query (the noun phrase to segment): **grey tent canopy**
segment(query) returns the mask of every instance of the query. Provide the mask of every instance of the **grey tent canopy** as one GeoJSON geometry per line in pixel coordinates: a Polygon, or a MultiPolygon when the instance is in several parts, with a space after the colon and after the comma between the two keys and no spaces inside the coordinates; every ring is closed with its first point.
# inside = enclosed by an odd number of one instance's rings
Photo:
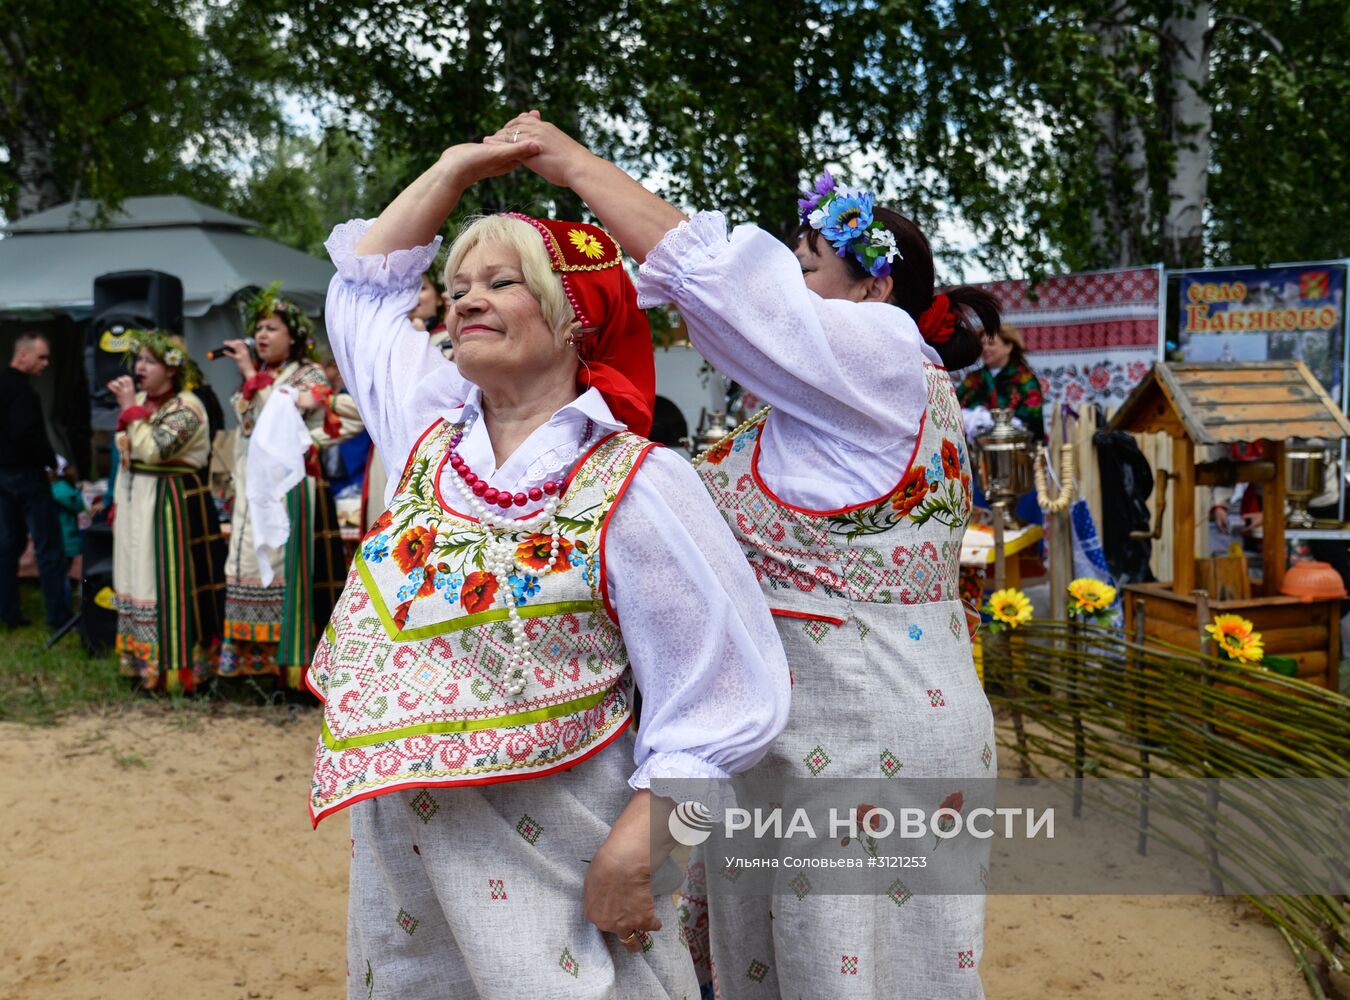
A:
{"type": "Polygon", "coordinates": [[[61,311],[80,316],[92,306],[92,280],[100,274],[131,269],[154,269],[177,275],[184,285],[184,316],[199,317],[227,303],[241,291],[281,280],[284,293],[308,312],[318,313],[333,269],[330,263],[250,232],[259,224],[181,196],[129,197],[115,213],[100,213],[97,202],[83,201],[61,205],[10,224],[0,242],[0,314],[61,311]]]}

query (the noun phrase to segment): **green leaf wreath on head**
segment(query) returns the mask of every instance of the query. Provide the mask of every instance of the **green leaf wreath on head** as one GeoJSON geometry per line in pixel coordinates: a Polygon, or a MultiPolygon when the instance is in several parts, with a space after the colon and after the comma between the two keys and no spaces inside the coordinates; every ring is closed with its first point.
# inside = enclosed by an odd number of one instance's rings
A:
{"type": "Polygon", "coordinates": [[[203,384],[201,371],[189,355],[185,344],[181,337],[161,329],[132,329],[124,332],[130,345],[124,359],[128,368],[132,368],[141,349],[147,349],[167,367],[179,369],[181,390],[191,390],[203,384]]]}
{"type": "Polygon", "coordinates": [[[276,280],[242,304],[243,318],[247,335],[251,335],[260,320],[270,315],[276,315],[287,325],[292,337],[304,341],[302,356],[311,361],[318,362],[319,358],[314,338],[315,328],[313,321],[294,303],[280,296],[281,280],[276,280]]]}

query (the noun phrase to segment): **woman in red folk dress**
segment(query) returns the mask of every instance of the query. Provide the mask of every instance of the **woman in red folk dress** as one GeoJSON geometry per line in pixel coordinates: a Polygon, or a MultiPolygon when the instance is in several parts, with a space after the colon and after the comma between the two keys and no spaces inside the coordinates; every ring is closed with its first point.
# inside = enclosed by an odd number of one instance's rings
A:
{"type": "Polygon", "coordinates": [[[650,784],[668,778],[722,779],[757,762],[786,719],[789,679],[770,616],[735,541],[687,462],[646,441],[655,390],[650,332],[612,236],[595,226],[515,215],[493,216],[468,224],[452,245],[445,268],[453,362],[408,321],[422,276],[440,245],[437,232],[469,183],[506,172],[537,150],[529,145],[452,146],[375,220],[341,224],[326,244],[338,271],[329,290],[326,321],[336,360],[379,451],[401,474],[389,505],[364,540],[311,670],[312,689],[325,702],[310,801],[315,822],[349,806],[352,832],[348,995],[352,998],[691,998],[699,987],[668,896],[653,894],[651,839],[667,829],[650,784]],[[641,728],[633,727],[634,688],[642,691],[641,728]]]}

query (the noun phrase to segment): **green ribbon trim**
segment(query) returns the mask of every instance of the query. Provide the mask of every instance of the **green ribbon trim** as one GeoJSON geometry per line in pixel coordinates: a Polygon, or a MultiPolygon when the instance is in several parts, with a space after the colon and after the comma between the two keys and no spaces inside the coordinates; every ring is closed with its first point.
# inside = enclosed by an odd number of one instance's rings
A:
{"type": "Polygon", "coordinates": [[[130,471],[139,474],[165,476],[189,474],[198,470],[194,467],[184,464],[167,464],[163,465],[137,462],[131,462],[130,471]]]}
{"type": "Polygon", "coordinates": [[[179,483],[167,477],[159,479],[155,492],[154,547],[157,569],[158,663],[168,678],[176,671],[191,669],[190,651],[194,643],[191,615],[186,614],[187,596],[184,592],[184,563],[189,559],[183,535],[186,524],[186,514],[179,483]]]}
{"type": "Polygon", "coordinates": [[[516,727],[582,712],[600,703],[611,694],[613,689],[609,688],[594,694],[540,709],[479,720],[450,721],[420,724],[363,736],[340,740],[333,735],[325,718],[322,725],[322,739],[327,749],[336,750],[375,745],[397,739],[426,734],[430,735],[460,733],[489,729],[516,727]]]}
{"type": "MultiPolygon", "coordinates": [[[[431,638],[478,626],[508,619],[509,610],[502,608],[466,615],[444,622],[401,630],[396,626],[362,554],[358,551],[354,563],[375,611],[389,638],[395,641],[412,641],[431,638]]],[[[517,609],[521,618],[531,618],[594,611],[594,601],[578,600],[529,605],[517,609]]]]}
{"type": "Polygon", "coordinates": [[[312,512],[307,477],[303,479],[287,493],[286,499],[291,535],[285,549],[284,572],[284,596],[281,634],[277,654],[277,663],[282,666],[295,667],[308,665],[312,657],[313,612],[312,607],[311,574],[313,541],[312,512]]]}

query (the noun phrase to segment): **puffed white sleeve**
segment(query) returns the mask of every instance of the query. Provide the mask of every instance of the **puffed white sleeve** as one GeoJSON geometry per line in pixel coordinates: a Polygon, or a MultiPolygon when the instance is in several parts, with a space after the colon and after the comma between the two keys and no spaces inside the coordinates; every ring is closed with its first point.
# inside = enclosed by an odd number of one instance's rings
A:
{"type": "Polygon", "coordinates": [[[913,438],[928,399],[923,359],[931,356],[909,314],[889,303],[824,299],[807,289],[796,255],[773,236],[753,225],[738,226],[728,237],[726,219],[720,212],[701,212],[669,231],[641,266],[637,286],[642,308],[673,304],[685,321],[694,347],[717,368],[794,420],[865,450],[891,451],[895,441],[913,438]]]}
{"type": "Polygon", "coordinates": [[[643,701],[630,786],[647,789],[653,780],[677,778],[721,779],[754,766],[786,724],[790,689],[789,672],[782,646],[759,586],[731,532],[689,463],[658,446],[647,455],[611,517],[604,541],[606,590],[620,626],[643,701]]]}
{"type": "Polygon", "coordinates": [[[337,225],[324,245],[338,271],[329,285],[324,319],[336,364],[387,469],[400,470],[414,442],[441,411],[462,403],[468,386],[456,367],[407,319],[417,300],[422,276],[431,265],[442,241],[439,236],[427,245],[382,254],[358,255],[354,247],[372,223],[360,219],[337,225]]]}

